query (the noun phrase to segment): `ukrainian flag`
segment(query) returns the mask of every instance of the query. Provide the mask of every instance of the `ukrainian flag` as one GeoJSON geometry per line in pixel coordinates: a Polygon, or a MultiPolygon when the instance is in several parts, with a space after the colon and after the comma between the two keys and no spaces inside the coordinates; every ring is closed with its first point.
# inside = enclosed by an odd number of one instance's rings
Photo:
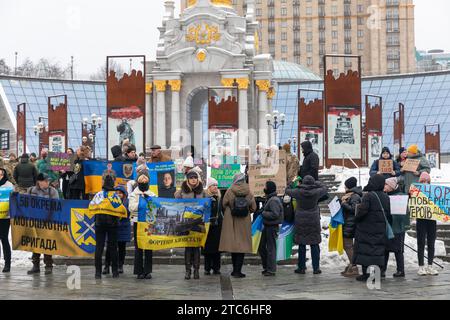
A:
{"type": "Polygon", "coordinates": [[[252,225],[252,242],[253,254],[257,254],[258,252],[259,247],[261,239],[263,227],[263,219],[262,215],[259,215],[255,220],[252,225]]]}
{"type": "Polygon", "coordinates": [[[329,252],[338,252],[341,256],[344,252],[343,237],[343,231],[344,219],[342,207],[337,214],[333,217],[331,219],[329,227],[330,232],[329,243],[329,252]]]}
{"type": "Polygon", "coordinates": [[[102,190],[102,177],[104,172],[108,170],[108,164],[112,165],[111,166],[111,172],[115,175],[116,179],[116,185],[126,185],[126,182],[135,178],[136,172],[135,173],[136,164],[134,163],[119,162],[97,161],[83,161],[83,168],[85,183],[85,194],[95,194],[102,190]],[[126,173],[129,176],[125,176],[126,173]]]}

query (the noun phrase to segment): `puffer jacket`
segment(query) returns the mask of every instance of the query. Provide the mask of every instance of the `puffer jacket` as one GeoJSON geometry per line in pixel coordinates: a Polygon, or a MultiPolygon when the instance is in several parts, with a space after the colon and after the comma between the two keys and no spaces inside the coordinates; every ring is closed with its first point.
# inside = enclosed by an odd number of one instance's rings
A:
{"type": "Polygon", "coordinates": [[[349,192],[344,195],[342,199],[341,206],[343,210],[344,218],[343,234],[344,238],[350,239],[354,238],[356,225],[355,222],[356,207],[361,203],[363,193],[361,187],[354,187],[349,192]]]}
{"type": "Polygon", "coordinates": [[[424,155],[420,152],[416,155],[411,157],[408,156],[408,159],[419,160],[421,161],[417,170],[420,174],[417,176],[413,174],[415,173],[409,172],[403,172],[404,180],[405,192],[409,194],[410,187],[412,184],[420,182],[419,181],[420,175],[424,172],[430,173],[431,171],[431,167],[429,162],[424,155]]]}
{"type": "Polygon", "coordinates": [[[200,182],[193,190],[188,184],[185,180],[182,184],[181,189],[176,192],[175,194],[175,198],[178,199],[191,199],[206,198],[207,196],[205,191],[203,188],[203,184],[200,182]]]}
{"type": "Polygon", "coordinates": [[[281,201],[276,192],[271,194],[270,194],[262,212],[263,222],[264,226],[276,226],[283,223],[284,218],[283,211],[283,206],[281,201]]]}
{"type": "Polygon", "coordinates": [[[36,184],[36,180],[38,173],[38,172],[36,168],[33,164],[31,164],[28,158],[21,158],[21,160],[19,164],[15,167],[14,172],[14,179],[19,187],[24,188],[28,188],[33,186],[36,184]]]}

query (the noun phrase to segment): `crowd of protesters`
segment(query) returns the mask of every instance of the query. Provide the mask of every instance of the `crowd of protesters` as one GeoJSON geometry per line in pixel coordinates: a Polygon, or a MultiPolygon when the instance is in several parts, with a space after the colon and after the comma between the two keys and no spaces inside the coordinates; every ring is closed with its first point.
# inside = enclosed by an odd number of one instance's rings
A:
{"type": "MultiPolygon", "coordinates": [[[[306,141],[301,144],[303,159],[301,167],[297,156],[291,153],[290,145],[282,146],[287,155],[287,188],[283,198],[277,192],[277,185],[272,181],[267,181],[264,190],[265,198],[255,198],[250,191],[247,173],[236,174],[230,188],[223,194],[219,189],[218,181],[212,178],[202,181],[201,169],[194,167],[193,157],[189,156],[183,163],[185,179],[178,191],[174,186],[173,177],[164,177],[164,198],[185,199],[210,198],[212,202],[210,224],[205,248],[185,248],[185,280],[200,279],[200,257],[204,255],[204,275],[221,275],[221,253],[230,253],[232,260],[232,277],[244,279],[243,267],[246,254],[252,254],[252,222],[258,215],[262,215],[263,228],[259,252],[264,276],[275,276],[277,270],[276,243],[281,225],[284,221],[294,223],[295,233],[294,241],[298,248],[298,264],[295,273],[302,275],[306,273],[306,252],[309,245],[314,275],[320,275],[320,245],[322,241],[322,230],[319,203],[328,199],[328,189],[319,179],[319,156],[314,152],[312,142],[306,141]]],[[[405,277],[404,251],[405,233],[410,227],[410,215],[401,216],[391,215],[389,195],[407,195],[412,183],[430,183],[430,165],[415,144],[406,149],[401,149],[399,157],[395,160],[389,148],[383,148],[380,158],[371,165],[369,184],[363,188],[353,176],[345,182],[345,193],[340,200],[344,218],[343,234],[345,252],[349,262],[342,275],[364,281],[369,278],[369,266],[378,266],[384,278],[391,252],[395,254],[397,271],[393,276],[397,278],[405,277]],[[408,158],[420,161],[416,172],[410,172],[403,169],[408,158]],[[379,160],[392,160],[392,172],[381,173],[379,160]],[[394,237],[389,237],[387,229],[391,229],[394,237]]],[[[141,206],[145,206],[149,198],[154,196],[149,187],[150,177],[146,163],[166,162],[171,160],[158,145],[152,146],[150,158],[136,152],[136,147],[125,141],[122,146],[112,146],[111,151],[115,161],[136,163],[136,179],[128,183],[126,187],[116,187],[116,178],[112,172],[106,172],[103,176],[103,192],[115,192],[122,200],[128,212],[127,218],[118,218],[107,215],[96,215],[96,227],[95,277],[99,279],[110,272],[115,279],[124,271],[126,246],[137,232],[137,215],[141,206]],[[103,265],[103,252],[106,244],[105,261],[103,265]]],[[[91,149],[85,145],[76,150],[68,149],[67,153],[76,155],[72,171],[55,173],[50,168],[47,149],[42,151],[38,160],[35,154],[23,154],[19,159],[12,153],[8,161],[0,160],[0,187],[14,187],[16,192],[42,197],[58,199],[89,200],[89,195],[85,193],[85,183],[83,171],[84,161],[91,159],[91,149]]],[[[433,267],[436,221],[417,219],[417,232],[419,275],[438,275],[433,267]],[[425,242],[427,246],[428,266],[424,262],[425,242]]],[[[134,274],[141,280],[152,278],[153,251],[139,249],[136,235],[134,238],[135,253],[134,260],[134,274]]],[[[11,250],[8,237],[10,227],[9,218],[0,220],[0,237],[4,253],[5,265],[3,272],[11,272],[11,250]]],[[[32,257],[33,266],[28,274],[40,274],[40,254],[34,253],[32,257]]],[[[45,274],[51,274],[53,265],[52,255],[44,255],[45,274]]],[[[261,158],[257,152],[255,159],[260,164],[261,158]]]]}

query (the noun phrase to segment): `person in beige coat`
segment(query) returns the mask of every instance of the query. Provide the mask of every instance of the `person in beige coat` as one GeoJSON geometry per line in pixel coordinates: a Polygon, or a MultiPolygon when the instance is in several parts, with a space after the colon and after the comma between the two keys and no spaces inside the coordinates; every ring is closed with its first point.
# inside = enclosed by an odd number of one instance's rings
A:
{"type": "Polygon", "coordinates": [[[287,182],[288,187],[297,177],[300,166],[299,160],[296,155],[291,153],[291,146],[288,144],[283,145],[283,149],[286,153],[286,164],[287,182]]]}
{"type": "Polygon", "coordinates": [[[253,252],[252,247],[252,225],[250,213],[254,212],[256,209],[256,203],[253,195],[250,191],[249,185],[246,183],[244,174],[237,174],[234,178],[233,184],[226,192],[223,199],[224,219],[223,223],[219,248],[219,252],[228,252],[232,254],[233,271],[231,275],[236,278],[242,278],[246,276],[241,272],[244,261],[245,253],[251,254],[253,252]],[[247,216],[243,217],[233,215],[234,210],[239,198],[245,198],[247,201],[247,206],[248,212],[247,216]]]}

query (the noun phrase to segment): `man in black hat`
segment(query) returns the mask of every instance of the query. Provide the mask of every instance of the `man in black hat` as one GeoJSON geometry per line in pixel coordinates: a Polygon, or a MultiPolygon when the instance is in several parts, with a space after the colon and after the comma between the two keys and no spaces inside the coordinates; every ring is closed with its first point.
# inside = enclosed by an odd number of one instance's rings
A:
{"type": "Polygon", "coordinates": [[[151,148],[151,157],[150,162],[153,163],[169,162],[171,161],[170,157],[162,153],[161,146],[157,145],[153,145],[151,148]]]}
{"type": "MultiPolygon", "coordinates": [[[[37,182],[36,186],[29,188],[27,193],[32,196],[40,197],[42,198],[59,199],[59,195],[57,190],[51,186],[48,175],[44,173],[40,173],[37,177],[37,182]]],[[[33,265],[32,269],[28,271],[28,274],[36,274],[40,273],[40,253],[33,253],[32,258],[33,265]]],[[[53,264],[53,260],[51,255],[44,254],[45,271],[45,275],[48,275],[52,274],[53,264]]]]}

